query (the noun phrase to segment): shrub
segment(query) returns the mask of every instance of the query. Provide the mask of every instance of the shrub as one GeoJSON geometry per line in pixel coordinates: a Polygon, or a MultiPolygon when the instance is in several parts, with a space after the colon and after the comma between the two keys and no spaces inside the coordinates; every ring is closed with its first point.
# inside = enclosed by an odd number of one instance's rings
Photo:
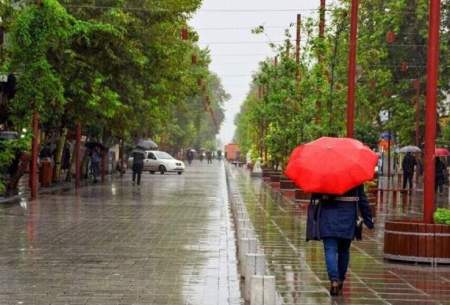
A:
{"type": "Polygon", "coordinates": [[[439,208],[435,211],[434,216],[434,220],[436,224],[443,224],[450,225],[450,209],[443,208],[439,208]]]}

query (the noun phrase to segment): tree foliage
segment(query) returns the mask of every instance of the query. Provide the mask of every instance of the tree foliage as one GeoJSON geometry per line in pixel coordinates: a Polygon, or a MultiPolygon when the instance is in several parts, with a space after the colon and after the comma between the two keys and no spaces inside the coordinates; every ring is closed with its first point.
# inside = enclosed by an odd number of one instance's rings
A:
{"type": "MultiPolygon", "coordinates": [[[[298,66],[294,60],[291,37],[287,34],[285,43],[274,47],[278,58],[278,65],[271,58],[263,62],[254,77],[252,89],[249,93],[236,120],[237,130],[235,136],[244,153],[249,151],[273,164],[283,164],[291,151],[295,146],[323,135],[345,136],[347,85],[349,22],[350,0],[341,0],[329,13],[325,36],[321,38],[317,36],[318,21],[314,18],[308,19],[302,26],[303,45],[301,51],[301,62],[298,66]],[[296,73],[298,68],[300,77],[297,82],[296,73]]],[[[357,64],[357,82],[355,126],[355,136],[373,147],[377,144],[382,131],[392,131],[396,136],[399,145],[415,144],[415,127],[416,111],[415,107],[416,83],[420,84],[419,107],[420,131],[420,143],[423,138],[423,111],[426,86],[426,67],[428,24],[428,6],[426,0],[370,0],[360,3],[357,64]],[[381,120],[380,115],[383,111],[389,113],[389,121],[381,120]]],[[[450,37],[450,5],[445,2],[442,6],[439,113],[441,117],[445,116],[445,95],[449,92],[450,80],[450,55],[449,51],[450,37]]],[[[449,146],[448,120],[441,119],[442,129],[439,140],[449,146]]],[[[254,31],[257,35],[265,29],[259,27],[254,31]]]]}
{"type": "Polygon", "coordinates": [[[19,10],[14,10],[9,2],[5,1],[0,4],[0,11],[4,17],[3,26],[8,34],[8,42],[4,51],[3,72],[14,72],[17,76],[17,94],[4,108],[8,113],[4,126],[21,132],[23,128],[29,128],[33,110],[40,113],[42,131],[49,136],[63,137],[75,129],[75,122],[81,122],[84,135],[112,146],[122,140],[131,143],[138,138],[151,137],[163,148],[174,153],[191,146],[199,148],[215,142],[216,135],[224,117],[223,108],[228,96],[223,89],[219,78],[209,70],[210,58],[208,49],[200,49],[197,43],[198,35],[187,23],[192,14],[199,8],[201,0],[186,0],[102,1],[101,5],[88,5],[84,2],[75,0],[43,0],[36,3],[29,3],[19,10]],[[187,32],[187,37],[182,37],[181,31],[187,32]]]}

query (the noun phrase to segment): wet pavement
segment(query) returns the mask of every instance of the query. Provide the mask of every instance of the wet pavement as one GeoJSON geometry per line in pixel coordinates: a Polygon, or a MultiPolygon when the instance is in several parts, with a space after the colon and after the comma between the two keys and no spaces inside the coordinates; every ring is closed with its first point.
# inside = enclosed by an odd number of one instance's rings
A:
{"type": "MultiPolygon", "coordinates": [[[[350,269],[342,297],[330,298],[327,290],[329,286],[323,256],[322,244],[318,242],[305,242],[306,208],[298,205],[274,192],[259,178],[251,178],[245,170],[231,167],[231,176],[237,183],[260,244],[266,256],[269,272],[275,276],[277,290],[284,304],[391,304],[395,305],[406,304],[450,304],[450,267],[446,266],[433,267],[426,265],[394,263],[383,259],[384,221],[389,218],[416,217],[421,216],[420,192],[415,194],[407,205],[393,204],[390,198],[385,198],[385,203],[378,205],[376,224],[376,229],[372,231],[364,229],[364,240],[353,243],[350,269]]],[[[440,205],[448,205],[446,194],[439,198],[440,205]]]]}
{"type": "Polygon", "coordinates": [[[240,305],[239,279],[236,268],[235,239],[230,218],[223,164],[216,163],[211,165],[197,163],[182,175],[151,175],[144,172],[142,186],[132,186],[129,175],[106,183],[82,188],[77,195],[72,191],[41,195],[38,201],[31,203],[23,201],[20,205],[0,205],[1,232],[0,237],[0,304],[61,304],[114,305],[118,304],[173,305],[240,305]]]}

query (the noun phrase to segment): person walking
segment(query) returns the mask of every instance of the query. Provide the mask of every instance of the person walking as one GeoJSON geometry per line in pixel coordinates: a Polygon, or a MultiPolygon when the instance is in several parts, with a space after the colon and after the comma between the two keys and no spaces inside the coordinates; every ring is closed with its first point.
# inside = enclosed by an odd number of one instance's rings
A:
{"type": "Polygon", "coordinates": [[[139,186],[141,182],[141,176],[144,165],[145,153],[142,149],[136,148],[132,153],[133,160],[132,167],[132,181],[133,185],[136,181],[139,186]]]}
{"type": "Polygon", "coordinates": [[[407,184],[409,184],[409,189],[412,189],[413,184],[412,179],[413,181],[414,169],[417,164],[416,158],[413,156],[411,152],[407,152],[402,162],[403,178],[403,189],[406,189],[407,184]]]}
{"type": "Polygon", "coordinates": [[[207,151],[206,154],[207,162],[208,164],[212,164],[212,157],[213,159],[212,153],[211,151],[207,151]]]}
{"type": "Polygon", "coordinates": [[[443,188],[445,180],[445,171],[447,170],[445,165],[443,161],[438,157],[436,157],[435,160],[435,191],[439,190],[439,193],[442,194],[443,192],[443,188]]]}
{"type": "Polygon", "coordinates": [[[99,152],[97,147],[94,147],[91,153],[91,163],[90,165],[91,169],[91,173],[93,177],[93,182],[97,184],[98,180],[97,178],[100,172],[100,167],[101,157],[100,152],[99,152]]]}
{"type": "Polygon", "coordinates": [[[71,161],[71,154],[70,145],[67,143],[65,143],[63,150],[61,164],[61,168],[63,172],[64,172],[66,176],[65,180],[68,181],[70,181],[71,177],[70,173],[71,161]]]}
{"type": "Polygon", "coordinates": [[[191,165],[194,158],[194,153],[192,149],[189,149],[187,152],[187,156],[188,164],[191,165]]]}
{"type": "Polygon", "coordinates": [[[362,222],[371,230],[374,226],[370,209],[363,185],[361,185],[340,196],[332,196],[321,194],[313,194],[312,200],[319,200],[318,222],[320,238],[323,242],[325,259],[330,286],[330,296],[336,296],[342,293],[350,258],[350,246],[354,238],[361,239],[362,222]],[[358,211],[362,218],[358,217],[358,211]]]}

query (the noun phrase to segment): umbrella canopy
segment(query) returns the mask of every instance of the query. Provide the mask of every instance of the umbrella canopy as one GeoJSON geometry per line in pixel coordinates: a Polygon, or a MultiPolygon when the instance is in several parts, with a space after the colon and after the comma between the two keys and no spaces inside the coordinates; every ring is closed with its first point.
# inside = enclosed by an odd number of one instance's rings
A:
{"type": "Polygon", "coordinates": [[[450,151],[448,149],[444,148],[436,148],[435,151],[435,156],[439,157],[443,157],[450,156],[450,151]]]}
{"type": "Polygon", "coordinates": [[[143,155],[145,154],[145,150],[139,147],[136,147],[136,148],[132,150],[131,154],[134,155],[132,154],[138,153],[143,155]]]}
{"type": "Polygon", "coordinates": [[[139,147],[145,150],[147,150],[158,149],[158,145],[153,141],[150,139],[143,139],[138,141],[137,147],[139,147]]]}
{"type": "Polygon", "coordinates": [[[402,147],[399,151],[401,153],[409,153],[407,152],[413,153],[417,153],[421,152],[421,149],[419,147],[411,145],[406,146],[402,147]]]}
{"type": "Polygon", "coordinates": [[[297,147],[291,154],[285,173],[290,178],[305,192],[332,194],[340,195],[365,182],[373,179],[376,165],[378,160],[378,155],[368,147],[356,140],[348,138],[339,138],[323,137],[312,142],[297,147]]]}

